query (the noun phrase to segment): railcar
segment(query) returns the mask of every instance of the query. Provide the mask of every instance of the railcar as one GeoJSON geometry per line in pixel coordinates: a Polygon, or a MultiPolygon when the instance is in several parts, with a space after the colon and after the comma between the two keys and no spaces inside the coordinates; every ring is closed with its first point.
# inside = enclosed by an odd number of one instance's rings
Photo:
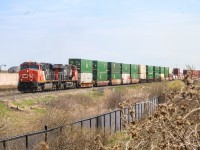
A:
{"type": "Polygon", "coordinates": [[[165,80],[173,80],[173,74],[179,78],[180,74],[180,69],[176,68],[174,70],[169,67],[165,67],[145,65],[126,64],[122,63],[110,62],[99,61],[95,60],[95,61],[85,59],[73,58],[69,58],[69,65],[57,64],[46,63],[30,62],[25,62],[20,65],[19,77],[18,90],[22,92],[31,92],[47,90],[55,90],[71,88],[87,87],[100,86],[114,85],[131,84],[143,82],[153,82],[165,80]]]}
{"type": "Polygon", "coordinates": [[[79,86],[78,83],[78,74],[76,66],[72,65],[53,64],[47,63],[29,62],[25,62],[20,65],[19,77],[18,86],[18,90],[21,92],[31,92],[47,90],[53,90],[70,88],[74,88],[79,86]]]}

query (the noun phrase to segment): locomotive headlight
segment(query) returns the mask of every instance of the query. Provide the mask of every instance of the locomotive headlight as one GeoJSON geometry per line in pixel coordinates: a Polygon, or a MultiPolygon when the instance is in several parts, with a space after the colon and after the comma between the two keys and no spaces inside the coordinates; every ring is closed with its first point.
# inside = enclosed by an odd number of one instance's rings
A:
{"type": "Polygon", "coordinates": [[[28,74],[29,70],[27,70],[27,72],[28,74]]]}

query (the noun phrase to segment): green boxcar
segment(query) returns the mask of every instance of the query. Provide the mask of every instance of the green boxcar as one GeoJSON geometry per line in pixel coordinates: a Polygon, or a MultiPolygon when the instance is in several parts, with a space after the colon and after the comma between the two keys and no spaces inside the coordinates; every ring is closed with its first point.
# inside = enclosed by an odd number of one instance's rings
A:
{"type": "Polygon", "coordinates": [[[93,72],[93,80],[96,81],[107,81],[108,76],[107,73],[98,73],[94,74],[93,72]]]}
{"type": "Polygon", "coordinates": [[[146,75],[147,79],[154,79],[154,77],[153,68],[155,67],[147,65],[146,70],[146,75]]]}
{"type": "Polygon", "coordinates": [[[160,78],[160,74],[159,73],[155,73],[155,75],[154,73],[155,79],[159,79],[160,78]]]}
{"type": "Polygon", "coordinates": [[[151,74],[147,74],[147,79],[153,79],[154,78],[154,74],[153,73],[151,74]]]}
{"type": "Polygon", "coordinates": [[[153,74],[153,66],[151,66],[147,65],[146,69],[146,73],[149,74],[153,74]]]}
{"type": "Polygon", "coordinates": [[[99,61],[93,61],[93,72],[94,70],[97,71],[99,73],[107,73],[108,63],[107,62],[99,61]]]}
{"type": "Polygon", "coordinates": [[[153,73],[154,79],[160,79],[160,67],[156,66],[153,66],[153,73]]]}
{"type": "Polygon", "coordinates": [[[69,64],[75,65],[76,66],[79,73],[92,73],[93,71],[93,64],[92,60],[80,59],[76,59],[72,58],[74,59],[69,59],[69,64]]]}
{"type": "Polygon", "coordinates": [[[164,71],[165,77],[169,77],[169,67],[164,67],[164,71]]]}
{"type": "Polygon", "coordinates": [[[123,64],[122,62],[121,66],[122,70],[122,74],[130,74],[130,64],[123,64]]]}
{"type": "Polygon", "coordinates": [[[160,72],[160,68],[157,66],[153,66],[153,70],[155,73],[159,73],[160,72]]]}
{"type": "Polygon", "coordinates": [[[138,74],[139,70],[139,66],[134,64],[131,64],[131,74],[138,74]]]}
{"type": "Polygon", "coordinates": [[[137,74],[131,74],[131,78],[134,79],[139,79],[139,75],[137,74]]]}
{"type": "Polygon", "coordinates": [[[108,62],[108,73],[119,73],[117,74],[121,73],[121,64],[119,63],[112,62],[108,62]]]}
{"type": "Polygon", "coordinates": [[[93,61],[93,80],[96,81],[107,81],[108,76],[107,75],[107,65],[108,63],[107,62],[99,61],[93,61]]]}
{"type": "Polygon", "coordinates": [[[108,74],[108,79],[110,80],[117,79],[121,79],[121,74],[119,73],[112,73],[108,74]]]}
{"type": "Polygon", "coordinates": [[[160,67],[160,74],[164,74],[164,67],[160,67]]]}

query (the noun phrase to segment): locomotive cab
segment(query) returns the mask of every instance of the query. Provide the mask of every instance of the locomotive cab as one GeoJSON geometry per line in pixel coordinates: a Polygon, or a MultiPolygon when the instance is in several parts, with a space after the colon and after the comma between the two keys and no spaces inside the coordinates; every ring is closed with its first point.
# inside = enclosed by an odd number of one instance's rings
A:
{"type": "Polygon", "coordinates": [[[25,62],[20,65],[19,77],[18,90],[21,91],[32,91],[37,90],[38,86],[38,82],[44,81],[45,79],[44,80],[44,75],[41,69],[41,67],[39,63],[33,62],[25,62]]]}

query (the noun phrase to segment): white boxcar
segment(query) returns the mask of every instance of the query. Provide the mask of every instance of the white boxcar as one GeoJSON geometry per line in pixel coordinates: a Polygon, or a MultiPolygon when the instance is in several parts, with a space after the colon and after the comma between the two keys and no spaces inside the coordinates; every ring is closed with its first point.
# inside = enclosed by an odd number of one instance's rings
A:
{"type": "Polygon", "coordinates": [[[143,73],[144,74],[139,74],[139,78],[142,79],[146,79],[146,72],[145,74],[143,73]]]}
{"type": "Polygon", "coordinates": [[[122,83],[125,84],[129,84],[131,82],[131,78],[130,74],[122,74],[122,83]]]}
{"type": "Polygon", "coordinates": [[[146,65],[139,65],[139,74],[146,74],[146,65]]]}
{"type": "Polygon", "coordinates": [[[165,76],[164,74],[160,74],[160,78],[162,79],[166,77],[165,76]]]}
{"type": "Polygon", "coordinates": [[[92,83],[93,79],[92,73],[79,73],[79,82],[82,83],[92,83]]]}
{"type": "Polygon", "coordinates": [[[173,74],[173,68],[171,67],[169,67],[169,73],[170,75],[173,74]]]}

